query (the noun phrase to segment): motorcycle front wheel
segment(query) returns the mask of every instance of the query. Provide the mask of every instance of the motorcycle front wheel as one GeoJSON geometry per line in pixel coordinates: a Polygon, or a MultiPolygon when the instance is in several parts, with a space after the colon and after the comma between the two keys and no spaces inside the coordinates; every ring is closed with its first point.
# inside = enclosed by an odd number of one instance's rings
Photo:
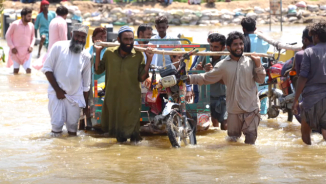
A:
{"type": "MultiPolygon", "coordinates": [[[[288,117],[287,116],[287,121],[292,122],[293,120],[293,111],[291,109],[287,109],[288,117]]],[[[267,94],[264,94],[259,96],[259,100],[261,101],[266,98],[268,98],[267,94]]],[[[275,104],[273,100],[272,102],[272,105],[275,104]]],[[[270,100],[269,98],[268,100],[270,100]]],[[[267,103],[266,105],[268,105],[267,103]]]]}
{"type": "Polygon", "coordinates": [[[171,143],[172,147],[177,148],[181,147],[181,142],[184,142],[185,145],[190,144],[196,144],[196,125],[190,120],[187,121],[187,127],[189,127],[189,128],[188,132],[180,131],[178,130],[181,128],[183,131],[184,126],[181,127],[178,126],[180,121],[182,121],[182,118],[176,112],[172,112],[169,116],[168,120],[167,121],[167,134],[171,143]]]}

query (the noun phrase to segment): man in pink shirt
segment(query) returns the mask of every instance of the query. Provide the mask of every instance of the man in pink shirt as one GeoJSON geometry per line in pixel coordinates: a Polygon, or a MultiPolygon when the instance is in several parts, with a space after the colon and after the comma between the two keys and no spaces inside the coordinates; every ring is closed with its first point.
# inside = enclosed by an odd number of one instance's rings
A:
{"type": "Polygon", "coordinates": [[[64,6],[59,6],[56,10],[56,14],[57,14],[56,18],[52,19],[51,23],[49,25],[49,43],[47,52],[42,59],[38,59],[35,63],[34,61],[33,67],[38,70],[40,70],[43,66],[47,57],[48,53],[50,53],[50,51],[54,43],[55,43],[58,41],[63,41],[67,40],[67,24],[65,20],[68,14],[68,9],[64,6]]]}
{"type": "Polygon", "coordinates": [[[50,51],[53,44],[58,41],[62,41],[67,40],[67,24],[65,20],[68,14],[68,10],[65,6],[61,6],[56,9],[56,11],[57,17],[52,20],[49,26],[49,44],[48,51],[50,51]]]}
{"type": "Polygon", "coordinates": [[[26,71],[26,73],[31,73],[30,65],[31,63],[31,53],[33,50],[33,48],[35,40],[34,31],[34,27],[32,23],[31,24],[32,9],[30,8],[24,8],[21,12],[21,20],[17,20],[12,23],[9,28],[6,34],[6,40],[9,47],[10,47],[9,58],[7,66],[9,67],[14,64],[14,74],[18,74],[20,65],[24,65],[23,66],[26,71]]]}

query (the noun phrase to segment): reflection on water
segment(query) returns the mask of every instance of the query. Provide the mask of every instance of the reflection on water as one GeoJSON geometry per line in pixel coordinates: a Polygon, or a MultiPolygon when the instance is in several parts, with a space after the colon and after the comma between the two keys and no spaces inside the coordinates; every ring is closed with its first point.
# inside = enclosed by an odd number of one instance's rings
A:
{"type": "MultiPolygon", "coordinates": [[[[198,145],[184,147],[180,149],[172,149],[167,136],[145,136],[144,141],[138,144],[117,144],[115,139],[104,137],[91,131],[78,131],[78,137],[68,137],[66,130],[61,137],[53,138],[50,133],[51,128],[49,115],[47,109],[47,84],[45,76],[34,70],[32,75],[20,74],[14,77],[11,70],[0,65],[0,181],[6,183],[78,183],[93,183],[97,182],[110,183],[244,183],[287,183],[291,182],[300,183],[325,183],[326,168],[325,159],[326,144],[318,133],[312,136],[313,146],[305,146],[301,140],[300,124],[296,122],[286,122],[286,114],[276,119],[268,120],[264,117],[259,127],[257,144],[253,146],[243,144],[244,136],[236,143],[226,141],[226,132],[213,128],[205,132],[200,133],[197,138],[198,145]]],[[[290,32],[285,31],[281,38],[291,37],[295,40],[301,40],[301,33],[292,28],[290,32]],[[291,31],[297,31],[293,35],[291,31]]],[[[196,33],[196,28],[171,28],[171,30],[189,32],[196,34],[210,29],[199,27],[196,33]]],[[[280,33],[269,33],[274,36],[280,33]]]]}

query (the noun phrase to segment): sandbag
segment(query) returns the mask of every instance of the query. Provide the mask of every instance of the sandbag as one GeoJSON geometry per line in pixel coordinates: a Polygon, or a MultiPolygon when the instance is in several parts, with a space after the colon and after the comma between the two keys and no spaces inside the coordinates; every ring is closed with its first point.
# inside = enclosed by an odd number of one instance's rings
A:
{"type": "Polygon", "coordinates": [[[312,12],[319,11],[319,6],[317,5],[308,5],[307,7],[307,11],[308,10],[312,12]]]}
{"type": "Polygon", "coordinates": [[[326,10],[326,5],[321,5],[320,8],[322,10],[326,10]]]}
{"type": "Polygon", "coordinates": [[[247,13],[246,17],[250,17],[254,19],[257,19],[257,14],[253,12],[248,12],[250,13],[247,13]]]}
{"type": "Polygon", "coordinates": [[[265,13],[265,10],[259,7],[255,6],[254,8],[254,12],[257,14],[260,14],[265,13]]]}
{"type": "Polygon", "coordinates": [[[303,1],[299,1],[301,2],[296,3],[296,6],[300,8],[306,8],[307,4],[303,1]]]}

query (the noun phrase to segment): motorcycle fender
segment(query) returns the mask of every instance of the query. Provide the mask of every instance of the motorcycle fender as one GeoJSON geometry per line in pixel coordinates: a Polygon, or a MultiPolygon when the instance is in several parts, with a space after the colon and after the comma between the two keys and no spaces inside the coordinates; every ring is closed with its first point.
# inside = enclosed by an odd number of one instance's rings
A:
{"type": "Polygon", "coordinates": [[[165,106],[164,111],[163,109],[162,115],[164,116],[168,115],[171,111],[173,106],[176,106],[174,105],[179,106],[179,104],[178,103],[168,102],[165,106]]]}
{"type": "Polygon", "coordinates": [[[282,96],[283,94],[282,90],[275,88],[273,88],[273,95],[274,95],[278,98],[282,96]]]}
{"type": "MultiPolygon", "coordinates": [[[[273,91],[273,95],[276,95],[274,96],[279,97],[283,95],[283,92],[279,89],[274,88],[272,89],[273,91]]],[[[264,95],[268,95],[268,89],[263,89],[259,91],[258,94],[259,96],[264,95]]]]}
{"type": "Polygon", "coordinates": [[[268,89],[263,89],[259,91],[258,94],[259,96],[264,95],[268,95],[268,89]]]}

